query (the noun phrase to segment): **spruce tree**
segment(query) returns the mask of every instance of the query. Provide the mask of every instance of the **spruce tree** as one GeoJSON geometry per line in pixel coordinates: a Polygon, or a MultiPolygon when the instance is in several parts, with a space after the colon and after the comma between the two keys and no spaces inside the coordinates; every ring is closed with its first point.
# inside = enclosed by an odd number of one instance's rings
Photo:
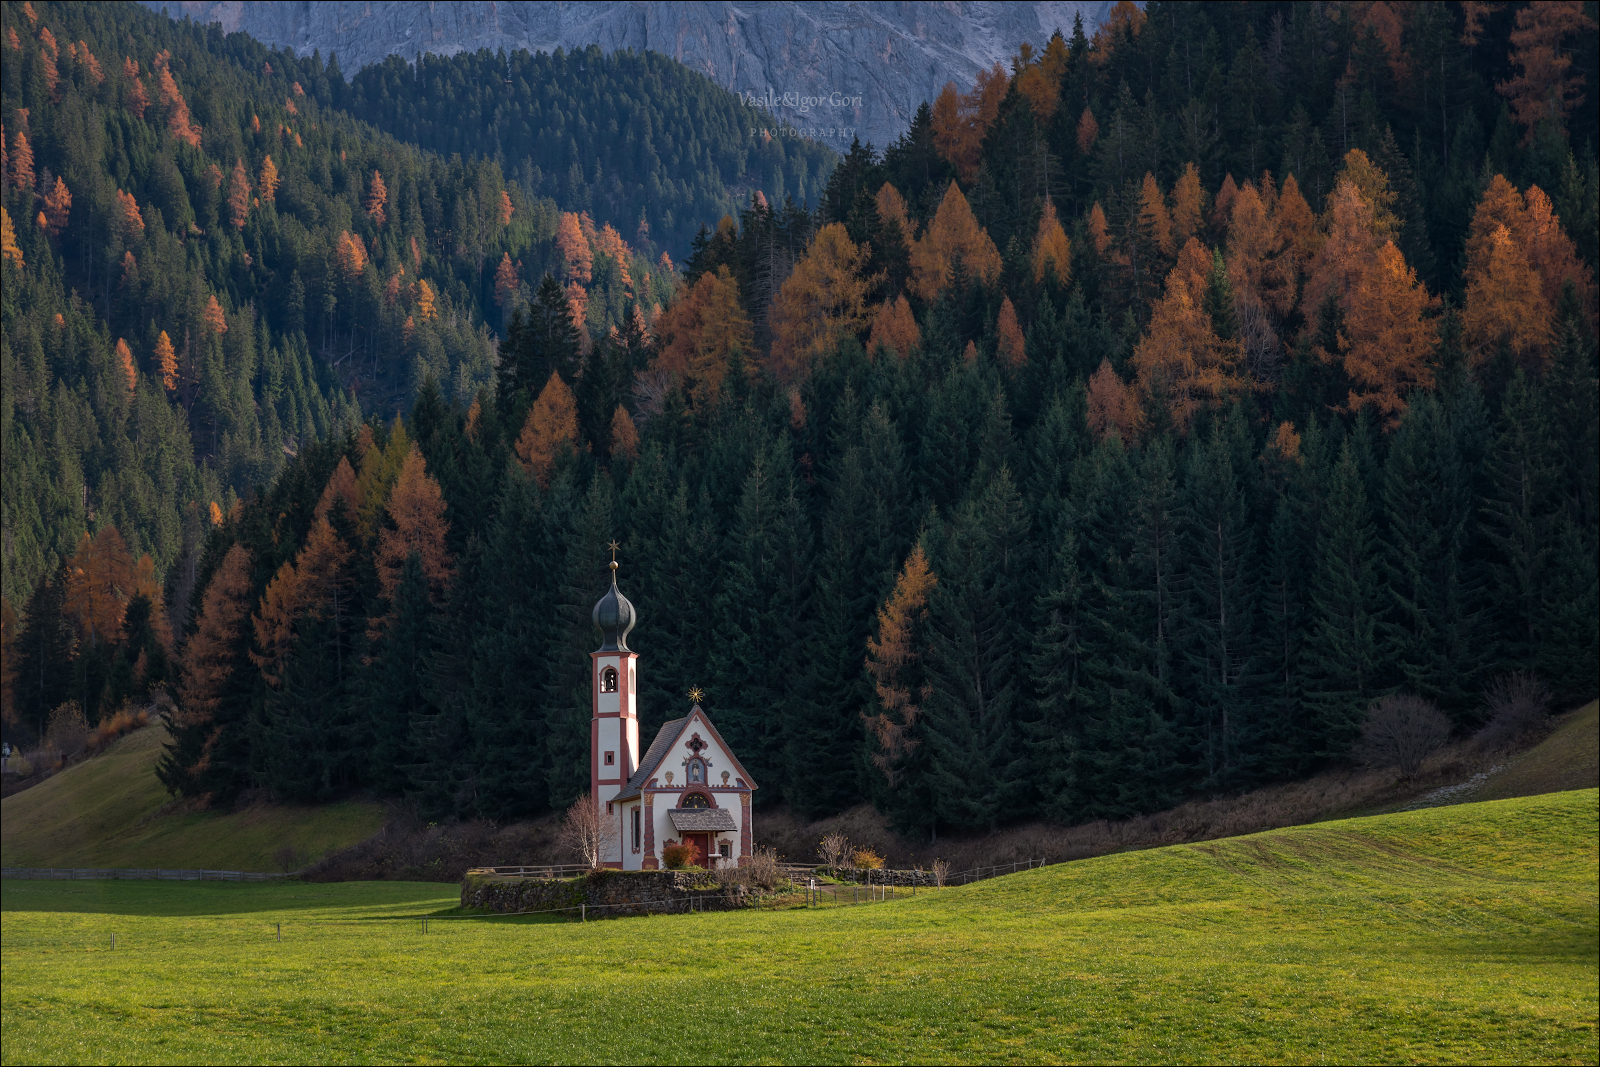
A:
{"type": "Polygon", "coordinates": [[[1315,716],[1309,741],[1323,758],[1342,756],[1356,736],[1368,701],[1381,693],[1382,683],[1377,627],[1384,605],[1384,592],[1377,556],[1372,517],[1351,441],[1346,439],[1334,470],[1315,544],[1316,556],[1310,594],[1310,620],[1302,655],[1306,673],[1306,696],[1315,716]]]}

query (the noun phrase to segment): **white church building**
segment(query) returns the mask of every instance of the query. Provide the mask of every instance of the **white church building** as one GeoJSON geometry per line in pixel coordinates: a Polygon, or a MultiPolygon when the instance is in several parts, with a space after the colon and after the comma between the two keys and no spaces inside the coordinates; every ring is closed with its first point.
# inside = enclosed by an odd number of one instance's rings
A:
{"type": "Polygon", "coordinates": [[[602,846],[602,865],[627,870],[660,869],[663,849],[675,843],[694,845],[703,867],[738,865],[753,853],[752,792],[757,786],[697,702],[686,717],[664,723],[641,758],[638,712],[638,654],[629,649],[626,638],[638,619],[633,605],[621,594],[616,581],[617,562],[612,561],[612,584],[594,607],[592,617],[602,633],[602,646],[592,654],[591,797],[604,824],[608,822],[614,831],[602,846]]]}

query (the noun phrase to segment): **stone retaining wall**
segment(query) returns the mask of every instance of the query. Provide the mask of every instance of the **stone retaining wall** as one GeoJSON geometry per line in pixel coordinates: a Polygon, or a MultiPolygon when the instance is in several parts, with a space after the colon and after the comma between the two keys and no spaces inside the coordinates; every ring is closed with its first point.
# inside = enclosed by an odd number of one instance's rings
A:
{"type": "MultiPolygon", "coordinates": [[[[816,873],[829,875],[839,881],[875,885],[888,885],[900,887],[933,887],[937,884],[932,871],[910,870],[872,870],[842,867],[834,869],[819,866],[816,873]]],[[[797,881],[804,876],[796,875],[797,881]]]]}
{"type": "MultiPolygon", "coordinates": [[[[701,873],[676,871],[651,871],[629,872],[605,870],[570,879],[468,876],[462,883],[461,906],[503,913],[544,912],[583,908],[588,918],[607,918],[630,915],[732,910],[747,906],[754,901],[744,885],[718,886],[701,873]]],[[[571,917],[578,918],[584,911],[572,910],[571,917]]]]}

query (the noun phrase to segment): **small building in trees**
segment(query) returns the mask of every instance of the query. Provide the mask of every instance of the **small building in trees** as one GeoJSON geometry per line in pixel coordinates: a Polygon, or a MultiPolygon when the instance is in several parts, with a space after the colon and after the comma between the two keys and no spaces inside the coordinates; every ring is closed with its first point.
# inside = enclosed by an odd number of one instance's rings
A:
{"type": "Polygon", "coordinates": [[[594,607],[592,618],[602,634],[602,646],[592,654],[591,797],[605,831],[600,836],[601,865],[630,871],[659,869],[664,848],[679,843],[693,846],[701,866],[741,865],[753,851],[752,794],[757,786],[696,700],[687,716],[665,723],[641,758],[638,713],[638,656],[626,643],[637,617],[633,605],[618,589],[614,559],[611,585],[594,607]]]}

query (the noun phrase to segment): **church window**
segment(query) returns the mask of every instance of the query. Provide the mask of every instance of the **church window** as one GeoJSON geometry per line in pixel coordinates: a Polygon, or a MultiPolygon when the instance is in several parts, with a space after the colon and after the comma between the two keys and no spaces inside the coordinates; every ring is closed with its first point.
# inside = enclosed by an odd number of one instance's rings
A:
{"type": "Polygon", "coordinates": [[[698,759],[689,761],[688,772],[688,780],[692,783],[703,783],[705,779],[705,770],[703,762],[698,759]]]}
{"type": "Polygon", "coordinates": [[[723,859],[727,859],[731,857],[731,843],[725,840],[719,842],[719,853],[723,859]]]}
{"type": "Polygon", "coordinates": [[[614,802],[608,801],[606,805],[606,812],[608,816],[614,814],[614,802]]]}
{"type": "Polygon", "coordinates": [[[605,693],[613,693],[617,691],[618,679],[617,671],[612,667],[607,667],[602,671],[601,682],[601,691],[605,693]]]}
{"type": "Polygon", "coordinates": [[[607,766],[615,766],[615,751],[606,751],[604,754],[604,764],[607,766]]]}
{"type": "Polygon", "coordinates": [[[682,801],[682,807],[685,809],[707,809],[711,806],[709,800],[704,794],[698,793],[693,793],[684,797],[682,801]]]}
{"type": "Polygon", "coordinates": [[[635,853],[639,852],[641,848],[642,826],[641,811],[638,807],[634,807],[632,813],[632,849],[635,853]]]}

